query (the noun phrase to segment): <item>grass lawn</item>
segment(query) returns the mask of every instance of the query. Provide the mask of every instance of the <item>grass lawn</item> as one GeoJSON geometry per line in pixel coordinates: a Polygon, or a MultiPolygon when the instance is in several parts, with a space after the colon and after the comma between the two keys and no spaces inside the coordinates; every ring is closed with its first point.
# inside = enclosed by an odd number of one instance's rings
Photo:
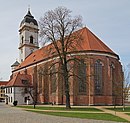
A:
{"type": "Polygon", "coordinates": [[[130,112],[130,107],[125,107],[124,111],[123,111],[123,107],[119,107],[113,108],[115,107],[111,108],[105,108],[107,109],[120,112],[126,112],[130,112]]]}
{"type": "MultiPolygon", "coordinates": [[[[102,113],[81,113],[67,112],[54,112],[44,111],[40,111],[32,110],[34,111],[31,110],[31,112],[34,112],[42,114],[52,115],[57,116],[68,117],[77,118],[88,119],[103,120],[111,121],[122,122],[127,122],[127,120],[121,118],[110,114],[102,113]]],[[[30,111],[30,110],[26,110],[29,111],[30,111]]]]}
{"type": "MultiPolygon", "coordinates": [[[[36,109],[41,110],[58,110],[65,111],[63,110],[70,111],[68,110],[73,111],[86,111],[99,112],[103,112],[101,110],[94,108],[90,107],[86,108],[83,108],[79,107],[81,108],[75,107],[70,108],[72,109],[67,109],[64,107],[56,107],[50,106],[52,107],[40,106],[36,106],[35,110],[36,109]]],[[[22,108],[33,109],[33,106],[16,106],[22,108]]]]}
{"type": "Polygon", "coordinates": [[[130,115],[130,113],[125,113],[128,115],[130,115]]]}

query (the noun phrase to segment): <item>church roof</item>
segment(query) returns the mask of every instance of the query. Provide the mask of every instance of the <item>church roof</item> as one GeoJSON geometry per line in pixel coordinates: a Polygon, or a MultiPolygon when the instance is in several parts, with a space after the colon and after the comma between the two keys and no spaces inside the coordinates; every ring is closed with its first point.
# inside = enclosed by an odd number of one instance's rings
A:
{"type": "Polygon", "coordinates": [[[24,18],[21,22],[20,26],[25,23],[25,22],[30,24],[31,22],[35,25],[38,26],[38,23],[37,22],[32,15],[29,9],[28,11],[24,18]]]}
{"type": "MultiPolygon", "coordinates": [[[[93,52],[104,53],[112,55],[118,58],[119,59],[118,55],[116,54],[106,45],[96,36],[87,28],[85,27],[81,29],[77,31],[75,31],[81,34],[82,38],[80,42],[77,43],[79,44],[74,46],[76,46],[75,51],[74,49],[69,52],[91,52],[89,53],[93,52]]],[[[16,70],[24,67],[27,66],[37,63],[41,61],[43,61],[50,58],[51,57],[48,52],[50,50],[47,50],[51,47],[51,43],[50,45],[48,45],[38,50],[37,50],[28,56],[16,69],[16,70]]]]}
{"type": "Polygon", "coordinates": [[[20,73],[16,74],[12,77],[14,78],[11,78],[6,86],[7,87],[21,87],[32,86],[31,83],[31,75],[23,74],[18,74],[20,73]],[[26,83],[25,84],[25,82],[26,82],[26,83]]]}
{"type": "Polygon", "coordinates": [[[79,46],[78,50],[80,51],[81,50],[92,51],[101,52],[99,51],[109,53],[115,55],[117,55],[104,43],[95,35],[86,27],[85,27],[80,30],[79,31],[81,32],[82,40],[81,40],[79,45],[77,46],[79,46]]]}

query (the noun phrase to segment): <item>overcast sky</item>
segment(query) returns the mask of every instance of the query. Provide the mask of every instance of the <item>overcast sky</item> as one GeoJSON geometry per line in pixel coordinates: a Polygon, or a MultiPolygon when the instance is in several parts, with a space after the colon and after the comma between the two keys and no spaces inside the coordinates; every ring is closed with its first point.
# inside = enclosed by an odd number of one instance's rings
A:
{"type": "Polygon", "coordinates": [[[130,0],[7,0],[0,0],[0,54],[0,79],[4,80],[8,80],[10,75],[11,75],[11,67],[10,67],[19,57],[18,44],[19,46],[19,31],[18,33],[19,25],[20,23],[27,12],[28,6],[29,4],[31,7],[31,12],[34,17],[39,21],[40,17],[43,16],[45,12],[49,10],[54,9],[59,6],[64,6],[71,10],[72,10],[72,15],[81,15],[83,18],[83,22],[85,26],[86,26],[97,36],[116,53],[119,55],[121,63],[126,66],[126,65],[130,63],[130,0]]]}

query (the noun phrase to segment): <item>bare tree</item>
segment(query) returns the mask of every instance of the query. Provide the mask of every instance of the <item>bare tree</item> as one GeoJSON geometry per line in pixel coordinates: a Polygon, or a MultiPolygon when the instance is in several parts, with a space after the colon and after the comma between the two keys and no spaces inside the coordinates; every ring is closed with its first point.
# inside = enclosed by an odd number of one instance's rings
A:
{"type": "Polygon", "coordinates": [[[29,94],[31,97],[33,101],[33,106],[35,109],[37,102],[37,98],[40,93],[41,89],[38,85],[37,80],[37,66],[35,66],[33,70],[34,71],[33,76],[33,80],[32,78],[33,83],[32,83],[28,80],[23,80],[23,82],[21,82],[25,85],[24,86],[22,94],[24,95],[25,94],[29,94]]]}
{"type": "Polygon", "coordinates": [[[41,18],[39,23],[40,25],[40,37],[44,39],[43,41],[45,45],[46,43],[51,43],[51,44],[48,51],[51,55],[52,56],[57,55],[59,59],[59,62],[55,61],[52,66],[57,63],[60,63],[61,67],[61,72],[63,77],[65,90],[66,100],[66,108],[72,108],[70,107],[70,103],[69,84],[69,76],[70,76],[68,68],[69,68],[69,64],[72,62],[72,58],[68,56],[71,56],[71,51],[75,51],[77,45],[78,45],[80,38],[81,38],[79,34],[74,31],[77,31],[82,25],[82,21],[81,16],[79,16],[72,18],[70,10],[64,7],[59,7],[57,8],[49,11],[45,13],[44,17],[41,18]],[[76,33],[74,35],[73,32],[75,32],[76,33]]]}
{"type": "MultiPolygon", "coordinates": [[[[31,97],[33,101],[34,108],[35,108],[36,102],[36,98],[35,97],[37,93],[36,92],[36,86],[34,89],[34,85],[33,87],[30,82],[27,80],[23,80],[24,88],[22,88],[22,95],[29,94],[31,97]]],[[[28,101],[28,98],[27,99],[28,101]]]]}
{"type": "Polygon", "coordinates": [[[124,111],[125,103],[126,100],[129,101],[129,98],[130,94],[129,96],[130,90],[130,63],[128,66],[127,64],[127,69],[124,68],[124,72],[123,83],[123,109],[124,111]]]}
{"type": "Polygon", "coordinates": [[[128,100],[130,88],[130,70],[129,72],[130,69],[129,68],[125,69],[125,67],[122,72],[118,74],[119,76],[118,75],[119,80],[122,80],[122,82],[119,82],[114,79],[113,82],[113,89],[114,103],[114,108],[116,108],[116,104],[119,104],[116,102],[120,99],[122,99],[123,110],[123,112],[125,108],[125,104],[126,100],[128,100]]]}

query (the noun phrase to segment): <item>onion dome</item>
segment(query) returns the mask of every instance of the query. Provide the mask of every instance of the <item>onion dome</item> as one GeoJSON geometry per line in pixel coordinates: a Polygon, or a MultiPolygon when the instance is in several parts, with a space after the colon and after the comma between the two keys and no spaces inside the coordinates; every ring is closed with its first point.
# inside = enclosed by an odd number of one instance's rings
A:
{"type": "Polygon", "coordinates": [[[36,20],[34,19],[34,15],[33,17],[30,11],[30,9],[28,9],[28,11],[21,23],[20,26],[25,23],[30,23],[28,24],[32,23],[37,26],[38,26],[38,24],[36,20]]]}

